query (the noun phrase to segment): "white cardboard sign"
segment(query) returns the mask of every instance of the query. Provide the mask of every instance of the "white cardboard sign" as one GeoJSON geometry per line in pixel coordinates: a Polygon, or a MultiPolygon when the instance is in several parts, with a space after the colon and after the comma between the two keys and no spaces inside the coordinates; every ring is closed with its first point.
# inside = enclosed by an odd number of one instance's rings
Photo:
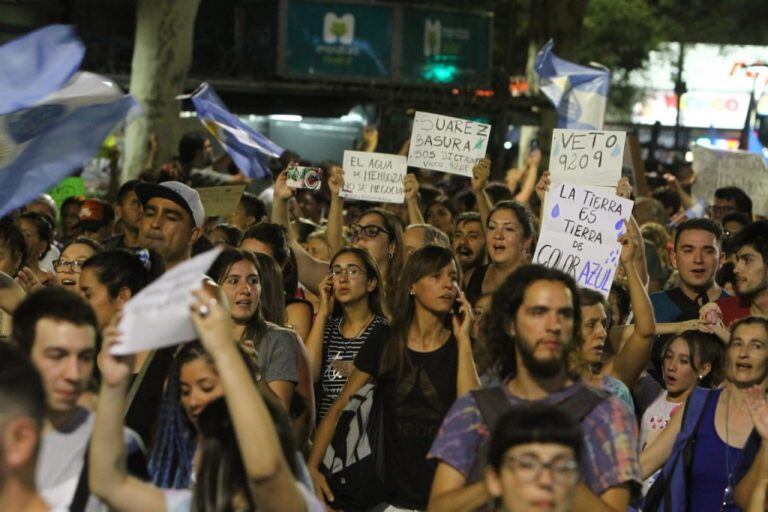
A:
{"type": "Polygon", "coordinates": [[[407,168],[407,160],[405,156],[355,151],[345,151],[343,160],[344,180],[344,186],[339,195],[345,198],[375,202],[404,203],[404,188],[403,183],[407,168]]]}
{"type": "Polygon", "coordinates": [[[737,186],[746,192],[752,200],[754,213],[764,215],[768,212],[768,169],[761,154],[738,151],[713,149],[700,146],[693,146],[693,168],[696,174],[696,179],[692,191],[694,196],[707,198],[710,204],[713,203],[715,189],[727,186],[737,186]]]}
{"type": "Polygon", "coordinates": [[[621,131],[554,129],[552,140],[549,167],[552,182],[565,182],[588,186],[604,186],[615,187],[621,176],[626,133],[621,131]]]}
{"type": "Polygon", "coordinates": [[[220,247],[201,254],[171,269],[140,292],[125,304],[118,328],[121,333],[120,343],[112,348],[111,352],[116,355],[123,355],[170,346],[195,339],[197,334],[191,320],[189,307],[193,300],[192,291],[201,288],[205,274],[221,251],[220,247]]]}
{"type": "Polygon", "coordinates": [[[627,231],[623,219],[629,219],[632,212],[633,202],[596,187],[583,187],[567,183],[559,183],[551,186],[546,198],[540,237],[534,255],[533,262],[560,269],[572,276],[580,286],[594,289],[607,297],[618,265],[621,248],[617,238],[627,231]]]}
{"type": "Polygon", "coordinates": [[[423,112],[416,112],[413,125],[408,157],[408,165],[415,167],[471,177],[473,166],[485,157],[491,130],[490,125],[452,117],[423,112]]]}

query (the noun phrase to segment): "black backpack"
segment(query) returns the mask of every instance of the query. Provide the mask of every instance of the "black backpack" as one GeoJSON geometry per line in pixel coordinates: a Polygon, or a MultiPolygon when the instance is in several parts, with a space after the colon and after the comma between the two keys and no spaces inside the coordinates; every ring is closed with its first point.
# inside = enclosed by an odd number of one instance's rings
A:
{"type": "Polygon", "coordinates": [[[375,384],[371,383],[364,386],[351,397],[338,422],[331,442],[325,454],[320,469],[335,497],[332,507],[349,512],[363,512],[386,500],[387,496],[384,461],[384,438],[382,400],[377,396],[375,384]]]}
{"type": "MultiPolygon", "coordinates": [[[[489,432],[493,432],[501,417],[514,408],[501,387],[491,387],[472,391],[471,393],[480,412],[484,423],[488,426],[489,432]]],[[[551,405],[562,411],[579,423],[598,405],[610,395],[606,392],[584,386],[571,395],[558,402],[551,405]]],[[[467,480],[468,485],[482,480],[487,463],[490,435],[481,442],[477,457],[467,480]]]]}

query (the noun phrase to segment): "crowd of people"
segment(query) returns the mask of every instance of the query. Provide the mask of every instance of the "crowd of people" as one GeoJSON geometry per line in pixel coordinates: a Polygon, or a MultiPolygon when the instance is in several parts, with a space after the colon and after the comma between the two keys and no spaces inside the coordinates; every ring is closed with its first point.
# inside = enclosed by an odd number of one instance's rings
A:
{"type": "MultiPolygon", "coordinates": [[[[59,206],[45,193],[0,223],[0,511],[353,511],[748,511],[765,511],[768,475],[768,211],[754,211],[748,194],[736,187],[720,188],[704,216],[685,215],[693,203],[690,167],[676,164],[642,196],[626,177],[616,183],[616,194],[636,201],[632,216],[624,220],[617,274],[608,296],[578,286],[573,275],[531,263],[541,222],[540,209],[551,183],[538,150],[499,181],[490,180],[493,163],[486,158],[474,166],[471,179],[412,168],[405,178],[403,204],[355,202],[343,198],[344,170],[335,162],[312,163],[289,150],[272,162],[274,181],[250,182],[225,155],[214,161],[209,139],[189,133],[179,143],[178,158],[114,188],[115,197],[69,197],[59,206]],[[162,274],[215,247],[221,250],[190,300],[189,319],[198,337],[184,343],[125,356],[110,351],[123,340],[118,325],[124,305],[162,274]],[[249,186],[230,217],[208,217],[196,188],[236,183],[249,186]],[[325,178],[318,191],[288,187],[286,169],[293,165],[321,165],[325,178]]],[[[366,150],[375,150],[373,130],[365,130],[366,150]]]]}

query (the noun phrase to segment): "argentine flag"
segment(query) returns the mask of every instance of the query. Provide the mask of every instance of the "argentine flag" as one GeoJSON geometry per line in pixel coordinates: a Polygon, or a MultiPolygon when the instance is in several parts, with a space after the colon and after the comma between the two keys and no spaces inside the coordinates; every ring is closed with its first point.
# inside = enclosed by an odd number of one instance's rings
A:
{"type": "MultiPolygon", "coordinates": [[[[15,47],[17,52],[27,51],[26,62],[53,81],[46,82],[29,70],[20,69],[25,56],[15,55],[16,62],[9,67],[0,59],[0,87],[6,87],[9,96],[3,98],[4,104],[13,109],[0,115],[0,217],[26,204],[44,191],[48,190],[74,171],[95,154],[106,137],[137,103],[131,96],[124,95],[117,85],[105,78],[88,72],[69,73],[62,88],[58,80],[67,70],[77,70],[83,53],[45,46],[63,39],[48,38],[44,30],[24,37],[29,38],[36,34],[44,39],[15,47]],[[19,79],[36,85],[35,94],[14,85],[19,79]],[[70,59],[66,62],[45,63],[40,59],[70,59]],[[51,90],[39,96],[46,88],[51,90]],[[32,101],[36,95],[41,97],[32,101]]],[[[14,45],[18,40],[0,47],[0,56],[6,52],[8,45],[14,45]]],[[[63,38],[65,46],[74,44],[68,38],[63,38]]]]}
{"type": "Polygon", "coordinates": [[[610,81],[610,72],[569,62],[556,56],[553,51],[554,42],[550,39],[538,52],[533,68],[539,76],[541,89],[558,111],[558,128],[577,129],[603,129],[610,81]]]}
{"type": "Polygon", "coordinates": [[[208,83],[203,83],[190,97],[193,104],[202,123],[216,138],[231,157],[238,168],[251,179],[261,179],[270,177],[271,173],[267,165],[266,157],[279,158],[284,149],[244,123],[239,118],[228,111],[219,97],[208,83]]]}

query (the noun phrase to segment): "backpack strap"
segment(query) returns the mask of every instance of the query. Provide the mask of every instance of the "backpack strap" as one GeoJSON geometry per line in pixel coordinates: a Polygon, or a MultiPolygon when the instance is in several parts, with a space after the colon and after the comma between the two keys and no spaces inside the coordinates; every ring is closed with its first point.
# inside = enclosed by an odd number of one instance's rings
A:
{"type": "Polygon", "coordinates": [[[603,391],[586,386],[583,386],[574,393],[553,405],[558,409],[565,413],[577,423],[580,423],[598,405],[608,398],[609,394],[603,391]]]}
{"type": "MultiPolygon", "coordinates": [[[[495,387],[477,389],[470,392],[478,408],[484,424],[488,427],[489,433],[492,433],[498,423],[499,419],[507,412],[513,408],[510,402],[500,385],[495,387]]],[[[467,483],[473,483],[481,480],[487,463],[489,444],[486,438],[480,445],[474,464],[471,469],[467,479],[467,483]]]]}
{"type": "Polygon", "coordinates": [[[70,512],[84,512],[90,494],[89,487],[89,477],[88,479],[89,463],[90,438],[84,456],[84,462],[79,477],[76,489],[69,507],[70,512]]]}

